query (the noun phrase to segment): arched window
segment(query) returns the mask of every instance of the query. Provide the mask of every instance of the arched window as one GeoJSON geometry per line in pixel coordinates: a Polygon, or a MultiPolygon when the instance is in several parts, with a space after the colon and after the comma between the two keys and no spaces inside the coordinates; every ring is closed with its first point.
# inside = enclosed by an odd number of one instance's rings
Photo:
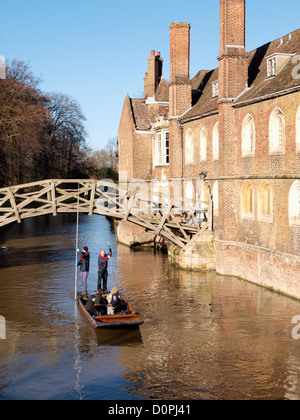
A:
{"type": "Polygon", "coordinates": [[[194,140],[193,131],[190,129],[187,130],[185,141],[186,139],[185,146],[185,158],[186,164],[193,163],[194,157],[194,140]]]}
{"type": "Polygon", "coordinates": [[[295,181],[292,185],[289,194],[289,221],[290,225],[299,226],[300,226],[300,181],[295,181]]]}
{"type": "Polygon", "coordinates": [[[273,195],[271,186],[266,182],[262,182],[259,188],[258,195],[258,217],[260,221],[262,221],[271,222],[273,218],[273,195]]]}
{"type": "Polygon", "coordinates": [[[249,115],[244,119],[243,123],[242,132],[242,155],[243,157],[250,156],[254,156],[255,152],[255,125],[254,120],[251,115],[249,115]]]}
{"type": "Polygon", "coordinates": [[[242,218],[245,218],[254,219],[254,190],[252,184],[249,182],[245,182],[242,189],[241,206],[241,210],[242,218]]]}
{"type": "Polygon", "coordinates": [[[206,161],[207,155],[207,135],[206,130],[204,127],[201,129],[200,138],[200,160],[202,161],[206,161]]]}
{"type": "Polygon", "coordinates": [[[272,113],[270,117],[269,126],[269,145],[270,153],[284,153],[285,149],[285,121],[283,113],[280,109],[276,108],[272,113]]]}
{"type": "Polygon", "coordinates": [[[219,123],[216,123],[213,130],[213,160],[219,160],[219,123]]]}
{"type": "Polygon", "coordinates": [[[192,181],[185,181],[184,185],[185,201],[185,210],[187,211],[191,209],[195,206],[195,201],[196,197],[195,194],[195,190],[194,185],[192,181]]]}
{"type": "Polygon", "coordinates": [[[300,153],[300,106],[299,106],[297,111],[296,118],[296,152],[299,153],[300,153]]]}

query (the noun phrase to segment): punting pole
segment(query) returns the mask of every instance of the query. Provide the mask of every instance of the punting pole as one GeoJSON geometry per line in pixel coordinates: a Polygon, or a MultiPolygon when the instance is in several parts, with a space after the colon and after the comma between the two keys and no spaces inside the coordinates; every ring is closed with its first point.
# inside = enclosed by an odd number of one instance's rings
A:
{"type": "Polygon", "coordinates": [[[77,208],[77,213],[76,232],[76,242],[75,261],[75,301],[77,298],[78,278],[78,274],[77,263],[78,258],[77,251],[79,244],[79,209],[80,187],[80,183],[78,179],[78,189],[77,208]]]}
{"type": "MultiPolygon", "coordinates": [[[[116,282],[113,268],[112,257],[110,258],[111,268],[113,279],[113,287],[116,287],[116,282]]],[[[110,249],[110,242],[108,242],[108,245],[110,249]]]]}

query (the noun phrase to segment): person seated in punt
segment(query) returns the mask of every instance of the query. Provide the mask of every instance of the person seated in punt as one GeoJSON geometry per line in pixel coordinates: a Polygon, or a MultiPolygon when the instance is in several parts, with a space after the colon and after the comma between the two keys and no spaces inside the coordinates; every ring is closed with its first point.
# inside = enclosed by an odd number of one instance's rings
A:
{"type": "Polygon", "coordinates": [[[95,297],[95,301],[94,305],[97,310],[102,314],[100,315],[106,315],[107,313],[107,307],[108,303],[107,299],[103,296],[103,290],[101,289],[99,289],[95,297]]]}
{"type": "Polygon", "coordinates": [[[92,315],[94,316],[98,316],[101,315],[101,312],[99,312],[95,305],[96,300],[96,296],[94,295],[90,295],[88,299],[85,307],[88,312],[92,315]]]}
{"type": "Polygon", "coordinates": [[[119,295],[118,293],[118,289],[116,287],[112,289],[112,298],[110,303],[113,307],[114,309],[114,313],[117,314],[127,310],[128,306],[127,302],[122,299],[119,295]]]}

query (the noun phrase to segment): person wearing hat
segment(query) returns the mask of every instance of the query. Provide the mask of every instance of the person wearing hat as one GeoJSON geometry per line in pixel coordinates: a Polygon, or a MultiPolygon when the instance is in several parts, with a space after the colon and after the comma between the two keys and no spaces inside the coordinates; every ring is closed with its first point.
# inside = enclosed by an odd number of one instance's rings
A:
{"type": "Polygon", "coordinates": [[[89,273],[90,267],[90,254],[88,251],[88,247],[84,246],[81,252],[77,246],[77,251],[80,255],[80,259],[76,265],[77,267],[80,266],[81,278],[86,294],[88,293],[87,288],[87,281],[89,273]]]}

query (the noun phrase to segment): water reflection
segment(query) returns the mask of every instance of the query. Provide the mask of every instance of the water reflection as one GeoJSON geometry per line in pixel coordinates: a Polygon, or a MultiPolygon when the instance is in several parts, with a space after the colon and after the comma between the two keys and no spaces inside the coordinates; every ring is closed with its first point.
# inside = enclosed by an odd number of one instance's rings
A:
{"type": "MultiPolygon", "coordinates": [[[[300,313],[300,303],[237,279],[208,274],[187,273],[171,267],[166,256],[145,252],[134,252],[116,243],[113,225],[101,217],[80,217],[80,244],[89,246],[92,255],[89,291],[95,290],[97,283],[97,255],[110,241],[113,249],[113,269],[120,289],[142,315],[145,322],[139,330],[95,331],[80,313],[74,301],[74,259],[75,219],[73,215],[28,220],[21,225],[14,225],[1,232],[1,241],[9,244],[10,252],[0,259],[0,314],[7,320],[7,340],[0,341],[0,399],[233,399],[300,399],[300,383],[299,341],[292,340],[292,318],[300,313]]],[[[110,288],[114,280],[110,277],[110,288]]]]}

